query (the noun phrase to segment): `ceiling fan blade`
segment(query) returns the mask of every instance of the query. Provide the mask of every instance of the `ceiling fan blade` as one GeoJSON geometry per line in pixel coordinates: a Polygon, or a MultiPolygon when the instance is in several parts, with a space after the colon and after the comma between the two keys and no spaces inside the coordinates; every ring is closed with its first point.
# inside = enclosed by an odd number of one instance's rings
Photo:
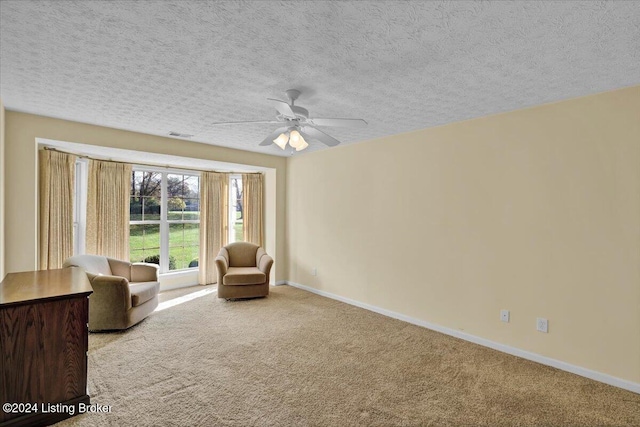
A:
{"type": "Polygon", "coordinates": [[[328,146],[337,146],[341,142],[331,136],[316,128],[311,126],[301,126],[300,134],[306,139],[311,138],[316,139],[321,142],[328,146]]]}
{"type": "Polygon", "coordinates": [[[266,124],[279,123],[283,123],[281,122],[272,120],[266,121],[268,120],[263,120],[259,121],[240,121],[220,122],[215,122],[210,125],[218,125],[237,124],[266,124]]]}
{"type": "Polygon", "coordinates": [[[262,146],[267,146],[273,144],[273,140],[277,138],[280,134],[287,131],[289,127],[282,127],[277,129],[273,132],[273,133],[266,137],[259,145],[262,146]]]}
{"type": "Polygon", "coordinates": [[[272,101],[277,111],[284,116],[288,118],[294,119],[297,117],[291,108],[291,107],[287,102],[275,99],[272,99],[268,98],[269,101],[272,101]]]}
{"type": "Polygon", "coordinates": [[[333,118],[314,118],[309,120],[313,125],[320,126],[342,127],[357,128],[364,127],[368,124],[365,120],[361,119],[355,119],[333,118]]]}

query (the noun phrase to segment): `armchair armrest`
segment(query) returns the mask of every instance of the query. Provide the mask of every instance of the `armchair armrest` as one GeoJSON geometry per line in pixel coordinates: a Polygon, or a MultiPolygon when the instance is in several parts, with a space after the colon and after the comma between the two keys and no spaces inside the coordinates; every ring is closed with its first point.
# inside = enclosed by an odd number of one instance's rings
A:
{"type": "Polygon", "coordinates": [[[90,280],[94,292],[90,297],[90,302],[92,298],[97,303],[92,305],[91,310],[96,309],[105,312],[106,316],[112,312],[122,310],[129,310],[132,306],[129,283],[126,278],[118,276],[97,275],[95,276],[91,275],[90,280]]]}
{"type": "Polygon", "coordinates": [[[267,283],[269,282],[270,271],[272,267],[274,261],[272,257],[265,253],[261,256],[261,257],[257,267],[261,271],[266,275],[267,283]]]}
{"type": "Polygon", "coordinates": [[[224,275],[226,275],[228,268],[227,260],[224,256],[220,255],[218,255],[215,259],[218,280],[217,278],[218,287],[219,286],[223,284],[223,279],[224,275]]]}
{"type": "Polygon", "coordinates": [[[157,264],[147,263],[133,263],[131,266],[131,282],[143,282],[158,281],[158,275],[159,267],[157,264]]]}

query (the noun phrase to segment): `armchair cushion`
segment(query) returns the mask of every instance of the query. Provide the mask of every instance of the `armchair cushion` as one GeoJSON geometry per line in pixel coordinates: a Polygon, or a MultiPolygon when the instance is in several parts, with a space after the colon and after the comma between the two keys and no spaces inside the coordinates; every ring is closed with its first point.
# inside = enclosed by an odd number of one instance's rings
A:
{"type": "Polygon", "coordinates": [[[256,267],[229,267],[226,274],[223,278],[223,285],[251,285],[262,284],[266,282],[266,275],[256,267]]]}
{"type": "Polygon", "coordinates": [[[132,282],[129,286],[131,297],[131,301],[132,307],[136,307],[141,305],[146,302],[152,299],[158,294],[159,290],[159,283],[155,281],[151,282],[133,283],[132,282]]]}

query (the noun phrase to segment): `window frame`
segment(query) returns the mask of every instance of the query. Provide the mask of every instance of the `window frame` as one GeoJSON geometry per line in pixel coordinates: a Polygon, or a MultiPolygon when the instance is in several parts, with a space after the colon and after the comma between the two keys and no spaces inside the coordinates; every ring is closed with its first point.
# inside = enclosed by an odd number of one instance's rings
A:
{"type": "MultiPolygon", "coordinates": [[[[198,271],[199,267],[190,267],[172,270],[169,269],[169,234],[170,224],[184,224],[188,223],[195,224],[200,224],[200,219],[196,220],[175,219],[171,220],[168,219],[168,175],[179,175],[194,176],[198,177],[198,185],[200,189],[200,184],[201,174],[197,171],[139,165],[132,165],[132,172],[145,172],[160,173],[161,179],[160,220],[141,220],[129,221],[129,226],[134,225],[159,225],[160,241],[160,254],[159,274],[194,271],[198,271]]],[[[199,203],[201,202],[199,194],[199,203]]]]}

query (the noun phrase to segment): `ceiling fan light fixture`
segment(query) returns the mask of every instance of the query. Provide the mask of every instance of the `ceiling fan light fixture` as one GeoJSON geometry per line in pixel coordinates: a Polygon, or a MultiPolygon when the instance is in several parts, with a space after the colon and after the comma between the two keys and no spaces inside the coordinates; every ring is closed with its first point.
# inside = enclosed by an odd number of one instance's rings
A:
{"type": "Polygon", "coordinates": [[[289,142],[290,146],[297,149],[304,141],[304,140],[297,130],[292,130],[290,133],[289,142]]]}
{"type": "Polygon", "coordinates": [[[300,151],[306,149],[309,145],[304,139],[301,135],[300,140],[301,141],[296,148],[296,151],[300,151]]]}
{"type": "Polygon", "coordinates": [[[285,133],[281,133],[277,138],[272,141],[277,145],[283,150],[284,150],[289,139],[289,135],[285,133]]]}

